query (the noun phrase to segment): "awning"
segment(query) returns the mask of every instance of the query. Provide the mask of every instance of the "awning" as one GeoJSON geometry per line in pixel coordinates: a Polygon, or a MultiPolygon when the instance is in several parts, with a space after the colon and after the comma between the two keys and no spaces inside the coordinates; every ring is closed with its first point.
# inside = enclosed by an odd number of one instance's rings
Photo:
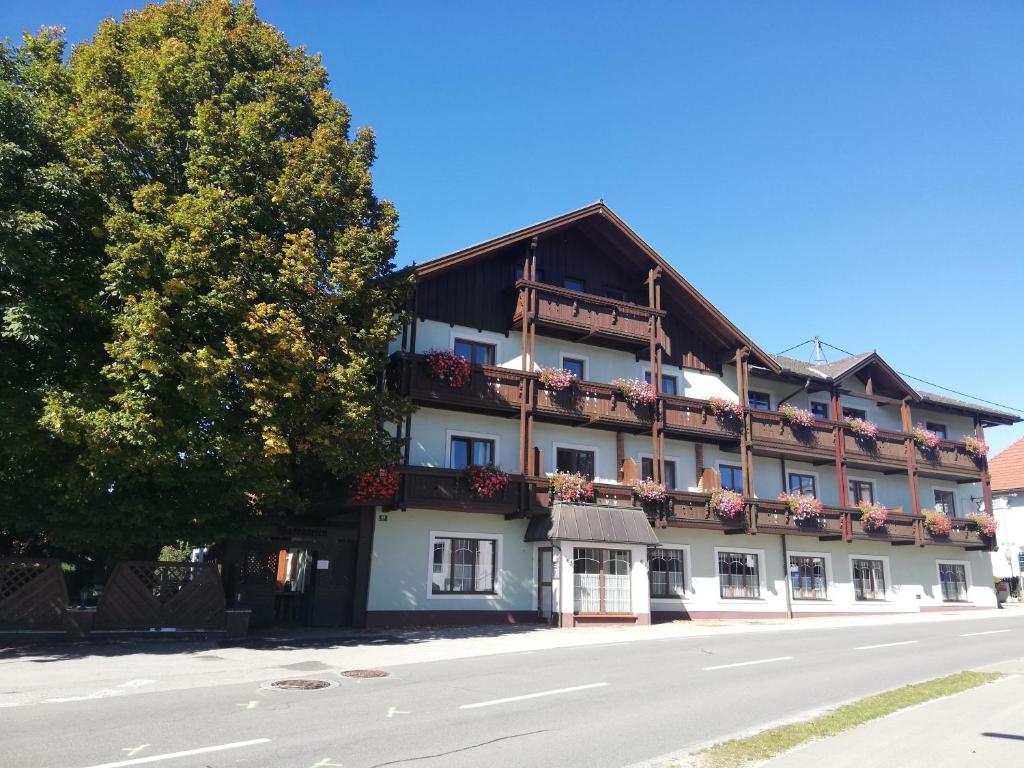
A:
{"type": "Polygon", "coordinates": [[[549,514],[531,518],[524,538],[527,542],[553,540],[630,544],[655,545],[659,543],[644,511],[640,509],[595,505],[556,504],[549,514]]]}

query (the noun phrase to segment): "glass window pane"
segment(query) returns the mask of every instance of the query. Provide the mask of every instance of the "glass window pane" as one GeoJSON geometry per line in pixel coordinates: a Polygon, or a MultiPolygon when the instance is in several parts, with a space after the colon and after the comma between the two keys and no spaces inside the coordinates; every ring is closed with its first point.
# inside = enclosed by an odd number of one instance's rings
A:
{"type": "Polygon", "coordinates": [[[665,476],[663,479],[664,483],[668,489],[674,489],[677,487],[676,482],[676,465],[674,461],[665,461],[665,476]]]}
{"type": "Polygon", "coordinates": [[[585,283],[582,279],[571,277],[566,277],[563,283],[564,287],[570,290],[584,292],[585,290],[585,283]]]}
{"type": "Polygon", "coordinates": [[[453,469],[464,469],[470,464],[470,441],[465,438],[461,438],[453,437],[451,441],[451,453],[449,466],[453,469]]]}
{"type": "Polygon", "coordinates": [[[567,357],[562,360],[562,368],[574,374],[578,380],[585,380],[585,362],[581,359],[576,359],[567,357]]]}
{"type": "Polygon", "coordinates": [[[454,353],[468,360],[473,360],[473,343],[463,340],[456,340],[454,344],[454,353]]]}
{"type": "Polygon", "coordinates": [[[811,410],[816,419],[823,420],[831,420],[830,406],[827,403],[813,402],[811,404],[811,410]]]}
{"type": "Polygon", "coordinates": [[[662,375],[662,386],[661,391],[666,394],[671,395],[677,395],[678,381],[676,377],[662,375]]]}
{"type": "Polygon", "coordinates": [[[646,457],[641,457],[641,473],[642,479],[651,479],[653,476],[653,459],[646,457]]]}
{"type": "Polygon", "coordinates": [[[493,441],[477,439],[472,441],[473,453],[473,464],[486,466],[494,463],[494,458],[493,454],[494,446],[493,441]]]}

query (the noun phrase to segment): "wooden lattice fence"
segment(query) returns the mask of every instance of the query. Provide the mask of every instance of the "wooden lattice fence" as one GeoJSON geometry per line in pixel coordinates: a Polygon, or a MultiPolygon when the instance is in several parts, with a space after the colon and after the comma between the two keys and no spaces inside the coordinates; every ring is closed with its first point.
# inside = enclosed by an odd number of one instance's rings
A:
{"type": "Polygon", "coordinates": [[[0,629],[31,630],[60,630],[64,629],[63,614],[68,602],[67,591],[59,559],[6,558],[0,560],[0,629]]]}
{"type": "Polygon", "coordinates": [[[215,564],[129,561],[118,564],[103,590],[97,609],[95,629],[143,630],[156,628],[195,629],[225,629],[225,597],[219,572],[215,564]]]}

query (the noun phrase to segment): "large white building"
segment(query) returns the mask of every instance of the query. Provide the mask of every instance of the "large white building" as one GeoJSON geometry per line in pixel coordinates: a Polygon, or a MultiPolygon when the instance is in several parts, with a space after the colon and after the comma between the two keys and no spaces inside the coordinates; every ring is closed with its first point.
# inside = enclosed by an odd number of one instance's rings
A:
{"type": "MultiPolygon", "coordinates": [[[[421,265],[405,331],[394,343],[388,385],[408,395],[417,410],[392,430],[406,445],[395,496],[369,500],[282,533],[278,541],[238,552],[230,578],[237,605],[267,608],[254,621],[303,617],[311,623],[412,624],[548,621],[563,627],[594,622],[639,622],[686,617],[774,617],[983,608],[995,606],[990,540],[965,518],[990,497],[986,459],[971,455],[969,440],[983,438],[983,428],[1018,421],[1013,414],[918,391],[873,352],[815,364],[766,354],[604,205],[599,203],[421,265]],[[566,502],[555,491],[558,473],[577,473],[593,483],[593,494],[566,502]],[[493,465],[508,474],[506,486],[473,488],[473,465],[493,465]],[[666,485],[665,499],[644,502],[633,487],[636,476],[666,485]],[[925,509],[945,511],[954,522],[951,531],[933,535],[924,524],[925,509]],[[865,525],[859,503],[884,504],[888,520],[876,531],[865,525]],[[734,491],[735,517],[712,508],[712,490],[734,491]],[[572,371],[576,383],[562,390],[546,378],[552,369],[572,371]],[[462,373],[438,367],[447,352],[472,364],[462,373]],[[619,380],[635,380],[629,397],[619,380]],[[797,512],[779,496],[792,493],[797,512]]],[[[721,293],[737,281],[760,279],[723,264],[721,293]]],[[[765,293],[766,312],[777,297],[765,293]]]]}
{"type": "Polygon", "coordinates": [[[998,578],[1020,578],[1024,569],[1024,437],[990,460],[994,515],[998,525],[998,547],[992,554],[994,576],[998,578]]]}

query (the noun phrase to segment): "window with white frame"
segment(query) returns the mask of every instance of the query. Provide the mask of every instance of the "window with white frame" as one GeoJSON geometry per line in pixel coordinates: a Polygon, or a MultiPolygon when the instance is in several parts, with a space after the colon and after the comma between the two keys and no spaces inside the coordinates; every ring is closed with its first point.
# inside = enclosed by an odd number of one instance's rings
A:
{"type": "Polygon", "coordinates": [[[433,535],[432,542],[431,590],[434,595],[452,594],[471,594],[490,595],[496,593],[496,579],[498,542],[496,538],[433,535]]]}
{"type": "Polygon", "coordinates": [[[652,598],[668,598],[685,597],[685,550],[662,548],[651,550],[649,555],[650,593],[652,598]]]}
{"type": "Polygon", "coordinates": [[[586,378],[586,360],[582,358],[563,356],[561,362],[561,367],[566,370],[572,373],[578,381],[584,381],[586,378]]]}
{"type": "Polygon", "coordinates": [[[720,551],[717,556],[720,585],[720,597],[730,599],[741,598],[760,599],[760,579],[759,556],[754,553],[720,551]]]}
{"type": "Polygon", "coordinates": [[[956,495],[954,491],[943,489],[933,489],[934,506],[936,511],[944,513],[951,517],[955,517],[957,512],[956,507],[956,495]]]}
{"type": "Polygon", "coordinates": [[[630,595],[630,551],[624,550],[576,547],[574,551],[573,569],[574,583],[574,613],[629,613],[631,604],[630,595]]]}
{"type": "Polygon", "coordinates": [[[824,556],[812,555],[790,555],[790,574],[793,599],[810,600],[828,600],[827,585],[826,560],[824,556]]]}
{"type": "Polygon", "coordinates": [[[453,342],[453,349],[456,354],[470,361],[471,363],[485,365],[494,365],[496,356],[496,345],[494,344],[471,339],[456,338],[453,342]]]}
{"type": "Polygon", "coordinates": [[[450,469],[464,469],[470,465],[487,466],[495,464],[495,439],[473,436],[453,435],[450,437],[449,464],[450,469]]]}
{"type": "Polygon", "coordinates": [[[721,487],[726,490],[731,490],[739,493],[743,493],[742,467],[737,465],[719,464],[719,468],[721,479],[721,487]]]}
{"type": "Polygon", "coordinates": [[[886,597],[886,586],[884,570],[884,561],[880,559],[866,558],[853,558],[852,563],[853,577],[856,601],[884,601],[886,597]]]}
{"type": "Polygon", "coordinates": [[[862,503],[873,504],[875,500],[874,485],[872,481],[857,479],[849,479],[849,502],[851,506],[856,506],[862,503]]]}
{"type": "Polygon", "coordinates": [[[965,564],[960,563],[940,562],[938,566],[940,584],[943,602],[964,602],[968,601],[967,588],[967,576],[965,564]]]}
{"type": "MultiPolygon", "coordinates": [[[[662,373],[661,380],[661,386],[659,390],[662,394],[673,395],[677,395],[679,390],[678,383],[678,377],[662,373]]],[[[652,383],[652,376],[650,370],[645,370],[644,375],[646,383],[652,383]]]]}
{"type": "MultiPolygon", "coordinates": [[[[663,482],[668,490],[677,488],[676,481],[677,477],[676,468],[676,461],[667,459],[664,461],[665,471],[663,482]]],[[[654,470],[653,459],[650,457],[641,457],[641,473],[642,479],[648,479],[653,478],[654,470]]]]}
{"type": "Polygon", "coordinates": [[[817,498],[816,481],[816,476],[809,474],[790,472],[788,476],[789,493],[813,497],[817,498]]]}
{"type": "Polygon", "coordinates": [[[556,470],[560,472],[579,473],[592,481],[595,476],[596,453],[592,450],[556,446],[556,470]]]}
{"type": "Polygon", "coordinates": [[[811,400],[810,407],[812,413],[816,419],[824,421],[831,421],[831,409],[830,404],[811,400]]]}

